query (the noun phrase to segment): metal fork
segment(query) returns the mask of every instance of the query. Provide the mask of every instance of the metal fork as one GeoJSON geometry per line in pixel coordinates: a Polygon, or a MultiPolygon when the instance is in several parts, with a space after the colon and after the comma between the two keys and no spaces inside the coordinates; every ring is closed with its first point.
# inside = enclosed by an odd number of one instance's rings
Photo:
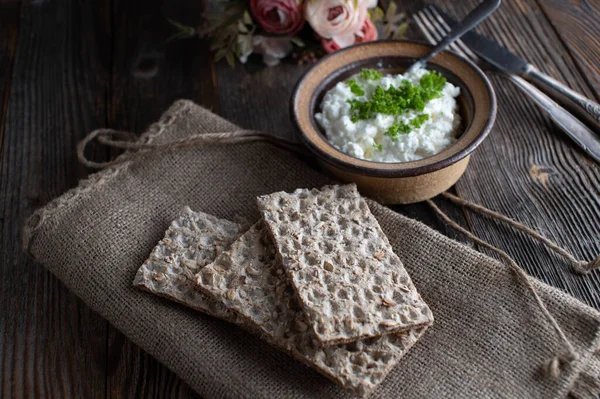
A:
{"type": "MultiPolygon", "coordinates": [[[[568,135],[588,154],[596,161],[600,163],[600,141],[587,126],[541,91],[520,77],[498,71],[481,59],[459,39],[450,45],[453,51],[472,61],[486,71],[494,71],[512,82],[527,95],[568,135]]],[[[415,14],[413,18],[428,41],[435,46],[450,30],[450,27],[434,7],[426,6],[415,14]]]]}

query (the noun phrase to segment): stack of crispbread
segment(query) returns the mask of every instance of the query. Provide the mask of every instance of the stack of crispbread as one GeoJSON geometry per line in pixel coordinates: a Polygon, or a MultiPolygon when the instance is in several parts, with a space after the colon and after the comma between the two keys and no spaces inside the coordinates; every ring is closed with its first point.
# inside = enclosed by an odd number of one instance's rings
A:
{"type": "Polygon", "coordinates": [[[137,274],[134,285],[257,332],[260,337],[318,371],[357,396],[370,394],[433,322],[431,311],[417,292],[411,280],[368,207],[353,185],[325,187],[311,190],[301,189],[291,193],[281,192],[259,197],[257,202],[263,218],[243,234],[240,225],[187,209],[171,226],[137,274]]]}

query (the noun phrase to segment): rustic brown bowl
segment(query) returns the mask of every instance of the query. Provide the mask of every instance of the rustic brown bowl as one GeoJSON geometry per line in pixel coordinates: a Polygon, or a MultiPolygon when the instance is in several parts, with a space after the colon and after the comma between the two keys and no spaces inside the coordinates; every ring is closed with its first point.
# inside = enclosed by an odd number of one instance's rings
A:
{"type": "Polygon", "coordinates": [[[291,116],[304,141],[325,169],[342,181],[355,182],[363,194],[390,204],[405,204],[419,202],[433,197],[447,190],[463,175],[469,161],[470,154],[485,138],[493,126],[496,115],[496,98],[490,82],[481,70],[471,62],[453,53],[441,52],[428,63],[427,68],[440,71],[452,84],[460,87],[461,93],[458,99],[459,109],[462,119],[462,129],[455,143],[436,155],[417,161],[397,163],[383,163],[359,159],[342,152],[329,143],[323,131],[314,118],[319,109],[324,94],[338,82],[358,73],[362,68],[374,68],[385,73],[401,73],[416,59],[428,53],[432,47],[424,44],[404,41],[376,41],[353,46],[326,56],[306,73],[295,86],[291,101],[291,116]]]}

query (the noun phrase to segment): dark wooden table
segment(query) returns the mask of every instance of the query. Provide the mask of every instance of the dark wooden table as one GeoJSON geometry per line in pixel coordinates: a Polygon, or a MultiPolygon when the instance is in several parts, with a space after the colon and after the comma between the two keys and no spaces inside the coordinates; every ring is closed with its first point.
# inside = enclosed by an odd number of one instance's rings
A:
{"type": "MultiPolygon", "coordinates": [[[[19,246],[20,224],[32,211],[73,186],[89,172],[76,159],[75,146],[90,130],[106,126],[140,133],[176,99],[188,97],[244,127],[263,130],[280,136],[295,136],[288,118],[288,98],[294,83],[307,67],[287,64],[250,75],[239,68],[231,69],[224,63],[213,63],[206,42],[196,39],[164,43],[173,30],[166,20],[168,16],[190,24],[200,23],[201,1],[0,0],[0,397],[191,397],[196,396],[179,378],[133,344],[66,289],[55,277],[23,254],[19,246]]],[[[537,229],[584,260],[600,253],[600,168],[565,137],[534,104],[500,78],[493,78],[499,100],[498,120],[491,135],[475,154],[467,171],[455,188],[457,195],[502,212],[537,229]]],[[[596,0],[505,0],[503,6],[479,29],[537,65],[542,70],[592,98],[600,100],[600,2],[596,0]]],[[[571,294],[600,310],[600,273],[580,277],[572,273],[564,262],[530,239],[506,227],[438,200],[446,211],[480,237],[508,251],[532,275],[571,294]]],[[[440,223],[425,204],[397,207],[400,212],[421,220],[455,238],[455,234],[440,223]]],[[[440,5],[462,17],[477,1],[439,1],[440,5]]],[[[401,7],[409,13],[418,9],[420,2],[403,1],[401,7]]],[[[107,158],[112,154],[96,150],[95,158],[107,158]]],[[[407,34],[412,38],[420,38],[414,25],[407,34]]]]}

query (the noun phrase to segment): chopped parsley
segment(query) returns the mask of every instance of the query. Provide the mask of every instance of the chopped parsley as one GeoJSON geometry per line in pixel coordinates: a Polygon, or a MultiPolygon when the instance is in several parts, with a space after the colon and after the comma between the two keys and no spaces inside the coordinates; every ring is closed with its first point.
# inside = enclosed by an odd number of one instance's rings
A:
{"type": "Polygon", "coordinates": [[[420,114],[411,120],[409,124],[410,124],[410,126],[418,129],[419,128],[423,125],[423,123],[429,119],[429,115],[427,114],[420,114]]]}
{"type": "MultiPolygon", "coordinates": [[[[417,86],[406,80],[402,81],[398,87],[390,86],[387,90],[378,85],[369,100],[363,101],[356,99],[347,100],[351,107],[351,120],[355,123],[359,121],[374,118],[379,114],[398,116],[409,111],[417,111],[422,112],[427,101],[441,97],[446,80],[440,73],[433,71],[422,76],[417,86]]],[[[430,116],[426,114],[420,114],[407,124],[399,123],[391,127],[386,134],[396,141],[399,134],[408,134],[412,128],[419,128],[430,116]]],[[[364,95],[364,89],[352,79],[346,82],[350,87],[353,94],[364,95]],[[356,93],[354,86],[358,86],[356,93]]],[[[371,71],[378,74],[375,70],[362,69],[360,77],[372,76],[371,71]]]]}
{"type": "Polygon", "coordinates": [[[366,68],[361,70],[360,75],[361,78],[367,80],[376,80],[382,78],[383,75],[374,69],[373,69],[366,68]]]}
{"type": "Polygon", "coordinates": [[[389,136],[392,141],[397,141],[400,134],[407,134],[411,132],[411,128],[420,128],[425,121],[429,119],[429,114],[421,114],[410,120],[408,124],[401,122],[390,126],[384,135],[389,136]]]}
{"type": "Polygon", "coordinates": [[[386,132],[384,134],[385,136],[389,136],[392,141],[397,141],[400,134],[406,134],[410,133],[411,128],[409,125],[402,122],[398,123],[390,126],[386,132]]]}
{"type": "Polygon", "coordinates": [[[438,72],[433,71],[426,74],[421,77],[420,82],[421,95],[424,101],[429,101],[429,100],[441,97],[443,88],[446,83],[446,79],[438,72]]]}
{"type": "Polygon", "coordinates": [[[374,149],[375,149],[380,152],[381,152],[383,148],[382,144],[377,145],[374,141],[374,143],[372,145],[374,149]]]}
{"type": "Polygon", "coordinates": [[[350,79],[345,82],[346,84],[350,89],[352,93],[358,96],[360,96],[364,95],[364,91],[363,87],[358,84],[355,79],[350,79]]]}

